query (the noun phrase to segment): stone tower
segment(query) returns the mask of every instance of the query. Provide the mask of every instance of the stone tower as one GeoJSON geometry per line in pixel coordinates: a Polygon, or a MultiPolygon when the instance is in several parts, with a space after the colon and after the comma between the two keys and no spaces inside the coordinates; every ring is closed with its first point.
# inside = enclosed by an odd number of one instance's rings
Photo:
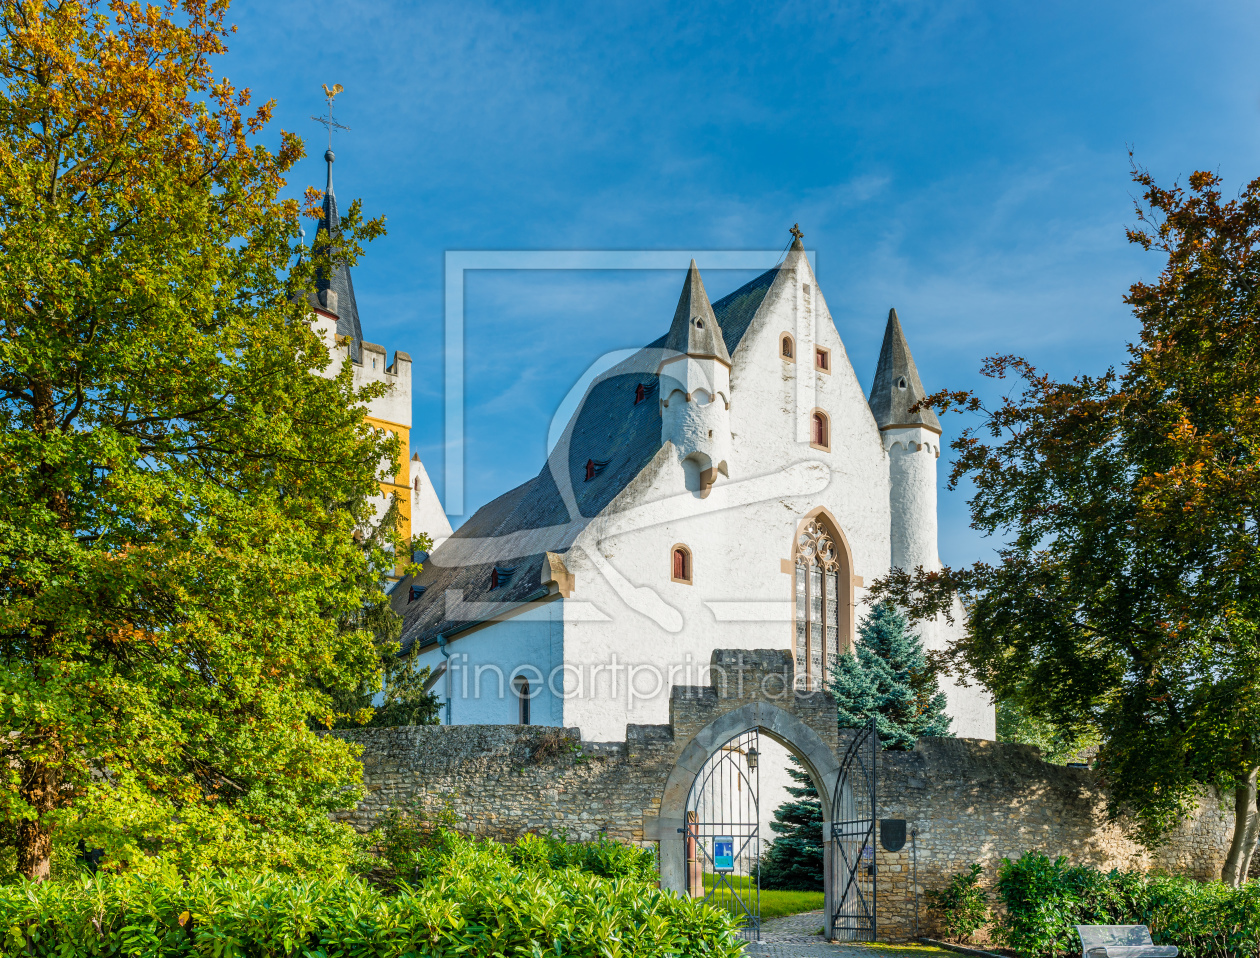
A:
{"type": "Polygon", "coordinates": [[[939,569],[937,510],[936,462],[939,456],[941,429],[937,416],[931,409],[911,410],[926,394],[895,310],[891,309],[868,405],[882,433],[884,447],[889,456],[891,531],[890,566],[912,572],[920,566],[929,571],[939,569]]]}
{"type": "Polygon", "coordinates": [[[731,361],[721,330],[693,258],[663,350],[663,357],[658,369],[662,418],[662,441],[672,442],[683,466],[687,488],[706,498],[719,473],[728,477],[731,440],[729,415],[731,361]]]}
{"type": "Polygon", "coordinates": [[[348,262],[335,251],[341,233],[339,213],[333,187],[332,169],[335,156],[330,149],[323,155],[327,164],[327,184],[315,241],[316,249],[331,241],[333,248],[330,270],[320,270],[310,301],[313,313],[312,328],[323,338],[333,360],[324,373],[333,377],[349,362],[356,389],[375,382],[388,385],[387,393],[368,402],[366,421],[375,429],[393,434],[401,443],[398,462],[382,463],[382,472],[389,476],[380,482],[380,494],[375,503],[378,517],[384,513],[394,496],[398,497],[402,534],[406,537],[425,531],[438,543],[450,535],[451,528],[430,485],[420,457],[408,458],[412,413],[412,359],[406,352],[395,350],[392,363],[388,362],[386,347],[364,341],[348,262]]]}

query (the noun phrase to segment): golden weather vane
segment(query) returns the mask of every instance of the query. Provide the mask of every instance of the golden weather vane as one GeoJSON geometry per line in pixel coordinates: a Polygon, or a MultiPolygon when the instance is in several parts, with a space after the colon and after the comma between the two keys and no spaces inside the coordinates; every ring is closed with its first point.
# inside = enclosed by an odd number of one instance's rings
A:
{"type": "Polygon", "coordinates": [[[327,148],[331,151],[333,128],[350,131],[349,127],[336,122],[333,118],[333,107],[335,97],[343,91],[343,86],[338,83],[330,88],[326,83],[322,86],[328,105],[328,113],[327,117],[310,116],[313,120],[326,126],[329,139],[327,148]]]}

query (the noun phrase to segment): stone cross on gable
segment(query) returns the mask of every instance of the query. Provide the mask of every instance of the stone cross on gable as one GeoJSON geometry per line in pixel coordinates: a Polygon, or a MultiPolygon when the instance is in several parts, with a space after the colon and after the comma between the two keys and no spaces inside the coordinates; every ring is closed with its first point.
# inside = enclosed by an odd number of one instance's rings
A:
{"type": "Polygon", "coordinates": [[[802,239],[803,233],[799,228],[799,223],[795,223],[792,228],[788,231],[798,240],[802,239]]]}

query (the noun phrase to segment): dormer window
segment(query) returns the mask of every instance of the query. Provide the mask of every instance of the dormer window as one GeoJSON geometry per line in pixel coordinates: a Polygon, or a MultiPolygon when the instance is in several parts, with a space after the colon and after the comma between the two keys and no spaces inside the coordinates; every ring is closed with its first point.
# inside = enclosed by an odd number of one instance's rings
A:
{"type": "Polygon", "coordinates": [[[815,368],[819,371],[829,373],[831,372],[830,355],[830,350],[822,347],[816,347],[815,352],[815,368]]]}
{"type": "Polygon", "coordinates": [[[795,355],[795,347],[793,337],[787,333],[781,335],[780,345],[780,355],[783,360],[788,361],[794,361],[795,355]]]}
{"type": "Polygon", "coordinates": [[[646,392],[645,387],[641,384],[636,385],[635,398],[635,405],[637,405],[644,400],[646,392]]]}
{"type": "Polygon", "coordinates": [[[411,586],[409,590],[408,603],[415,601],[422,597],[427,587],[421,586],[411,586]]]}
{"type": "Polygon", "coordinates": [[[589,458],[586,466],[585,481],[590,481],[600,475],[611,460],[597,461],[589,458]]]}
{"type": "Polygon", "coordinates": [[[509,582],[515,570],[515,567],[500,567],[496,566],[492,568],[491,577],[491,582],[490,586],[491,590],[506,586],[509,582]]]}

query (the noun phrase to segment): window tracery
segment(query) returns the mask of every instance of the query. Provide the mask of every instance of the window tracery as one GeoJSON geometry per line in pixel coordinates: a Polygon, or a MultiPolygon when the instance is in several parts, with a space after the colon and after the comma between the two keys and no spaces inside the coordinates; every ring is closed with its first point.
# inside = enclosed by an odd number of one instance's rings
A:
{"type": "Polygon", "coordinates": [[[795,647],[797,686],[806,689],[821,689],[835,663],[839,650],[841,607],[844,594],[841,590],[841,564],[838,549],[828,529],[817,518],[808,522],[798,537],[795,558],[796,637],[795,647]]]}

